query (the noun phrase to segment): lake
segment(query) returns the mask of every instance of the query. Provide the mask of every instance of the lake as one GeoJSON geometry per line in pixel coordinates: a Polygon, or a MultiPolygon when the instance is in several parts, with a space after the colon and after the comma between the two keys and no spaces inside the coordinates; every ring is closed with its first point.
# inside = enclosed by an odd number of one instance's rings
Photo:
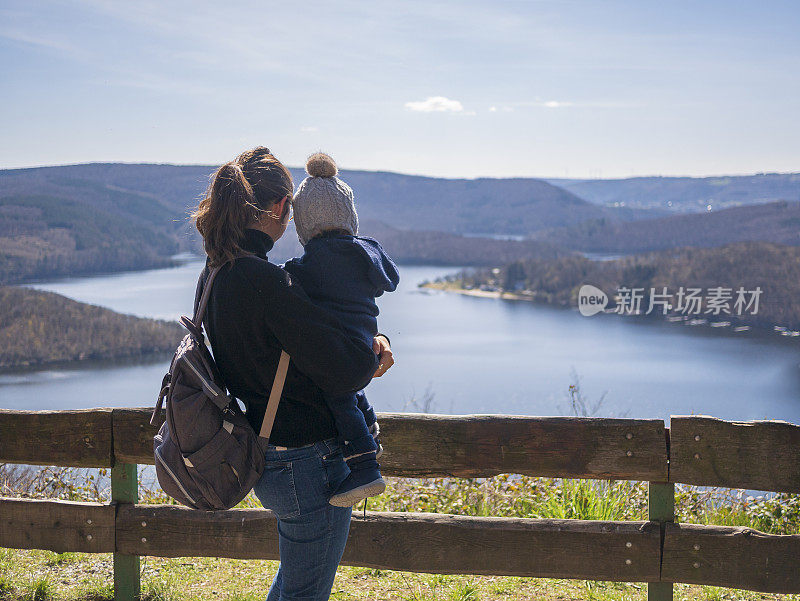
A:
{"type": "MultiPolygon", "coordinates": [[[[417,288],[418,283],[458,270],[452,267],[403,266],[399,291],[380,298],[380,329],[390,335],[398,364],[384,377],[373,382],[367,390],[377,411],[419,411],[425,406],[434,413],[496,413],[534,415],[572,415],[566,392],[577,374],[584,394],[592,404],[605,395],[596,416],[668,419],[671,414],[707,414],[727,419],[782,419],[800,424],[800,347],[795,339],[752,333],[734,334],[717,330],[610,315],[583,317],[576,311],[536,305],[525,302],[472,297],[417,288]]],[[[0,374],[0,407],[16,409],[47,409],[152,405],[169,360],[168,356],[144,363],[89,363],[60,368],[0,374]]],[[[201,262],[194,260],[173,268],[38,283],[32,286],[134,315],[173,319],[190,310],[201,262]]]]}

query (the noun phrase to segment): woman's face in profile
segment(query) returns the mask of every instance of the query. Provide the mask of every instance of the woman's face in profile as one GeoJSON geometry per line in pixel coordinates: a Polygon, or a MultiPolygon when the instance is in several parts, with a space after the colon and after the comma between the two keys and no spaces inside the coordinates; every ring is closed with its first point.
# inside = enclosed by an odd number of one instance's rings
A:
{"type": "Polygon", "coordinates": [[[281,238],[287,229],[289,223],[293,218],[293,211],[291,202],[291,196],[288,195],[274,205],[272,209],[261,214],[257,222],[258,228],[268,234],[275,241],[281,238]],[[282,207],[281,218],[276,217],[278,207],[282,207]]]}

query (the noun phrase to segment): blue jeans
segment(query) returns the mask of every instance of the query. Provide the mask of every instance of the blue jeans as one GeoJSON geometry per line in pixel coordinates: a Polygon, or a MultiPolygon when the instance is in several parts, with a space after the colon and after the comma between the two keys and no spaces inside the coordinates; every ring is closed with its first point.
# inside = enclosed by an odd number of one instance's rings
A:
{"type": "Polygon", "coordinates": [[[264,507],[273,510],[278,519],[280,565],[267,597],[267,601],[326,601],[329,597],[338,565],[343,553],[349,532],[352,507],[336,507],[327,503],[330,496],[350,472],[343,458],[341,444],[333,438],[302,447],[278,450],[271,444],[265,453],[266,465],[263,475],[254,487],[254,492],[264,507]]]}

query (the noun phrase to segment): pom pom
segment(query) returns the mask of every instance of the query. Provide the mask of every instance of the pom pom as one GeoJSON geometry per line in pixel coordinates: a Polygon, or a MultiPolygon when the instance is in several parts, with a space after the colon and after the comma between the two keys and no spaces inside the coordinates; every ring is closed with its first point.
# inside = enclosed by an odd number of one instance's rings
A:
{"type": "Polygon", "coordinates": [[[333,159],[327,154],[319,152],[311,155],[308,159],[306,165],[306,172],[312,177],[333,177],[339,172],[333,159]]]}

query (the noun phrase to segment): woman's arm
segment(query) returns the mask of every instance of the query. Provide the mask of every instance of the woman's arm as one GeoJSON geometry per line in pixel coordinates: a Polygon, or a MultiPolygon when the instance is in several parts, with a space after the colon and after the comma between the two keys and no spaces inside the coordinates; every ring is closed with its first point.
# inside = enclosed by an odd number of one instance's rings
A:
{"type": "Polygon", "coordinates": [[[264,282],[259,291],[265,300],[264,307],[266,323],[298,369],[308,377],[327,394],[338,395],[364,388],[379,371],[381,376],[393,361],[388,345],[381,342],[379,351],[375,351],[365,345],[361,339],[347,335],[335,317],[312,302],[299,285],[295,284],[287,272],[272,264],[273,269],[268,282],[264,282]],[[379,352],[384,360],[384,366],[380,369],[379,352]]]}

